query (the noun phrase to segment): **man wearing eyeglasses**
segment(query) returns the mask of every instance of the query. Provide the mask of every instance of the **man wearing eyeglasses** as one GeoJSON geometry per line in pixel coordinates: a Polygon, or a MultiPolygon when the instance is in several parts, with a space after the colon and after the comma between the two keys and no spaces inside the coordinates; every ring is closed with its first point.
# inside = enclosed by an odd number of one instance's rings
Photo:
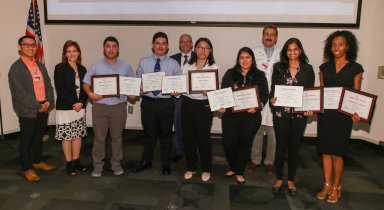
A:
{"type": "Polygon", "coordinates": [[[54,170],[56,167],[47,163],[42,161],[42,148],[43,144],[42,139],[47,125],[48,113],[53,106],[54,100],[54,95],[51,83],[47,70],[44,65],[35,60],[35,56],[37,52],[37,45],[34,38],[29,36],[23,36],[18,41],[18,48],[20,57],[17,61],[13,63],[8,74],[9,84],[12,98],[13,108],[19,119],[20,133],[19,154],[24,177],[31,182],[39,181],[40,177],[35,173],[34,169],[38,169],[46,171],[54,170]]]}

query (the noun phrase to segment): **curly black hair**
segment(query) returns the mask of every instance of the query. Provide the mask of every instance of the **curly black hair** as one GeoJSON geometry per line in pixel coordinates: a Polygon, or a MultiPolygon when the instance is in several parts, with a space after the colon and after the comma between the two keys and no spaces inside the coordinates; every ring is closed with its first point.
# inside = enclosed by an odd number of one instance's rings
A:
{"type": "Polygon", "coordinates": [[[346,59],[350,61],[356,61],[357,57],[358,49],[358,41],[356,37],[351,31],[345,30],[339,30],[330,34],[324,42],[325,42],[324,51],[323,53],[324,61],[329,61],[334,59],[334,55],[332,51],[332,43],[334,38],[337,37],[344,37],[346,41],[347,49],[346,55],[346,59]]]}

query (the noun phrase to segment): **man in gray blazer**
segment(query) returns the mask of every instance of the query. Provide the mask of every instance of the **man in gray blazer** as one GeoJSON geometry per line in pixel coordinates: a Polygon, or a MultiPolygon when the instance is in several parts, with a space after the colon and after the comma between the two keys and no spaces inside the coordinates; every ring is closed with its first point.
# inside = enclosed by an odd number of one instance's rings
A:
{"type": "Polygon", "coordinates": [[[52,86],[46,67],[34,59],[37,51],[37,45],[33,37],[27,36],[23,36],[18,41],[18,48],[20,57],[17,61],[13,63],[8,74],[9,84],[12,98],[13,108],[19,118],[20,132],[19,154],[24,177],[31,182],[39,181],[40,177],[35,173],[33,169],[38,169],[48,171],[54,170],[56,167],[47,163],[42,161],[42,148],[43,144],[42,139],[46,129],[49,110],[53,107],[54,101],[54,95],[52,86]]]}

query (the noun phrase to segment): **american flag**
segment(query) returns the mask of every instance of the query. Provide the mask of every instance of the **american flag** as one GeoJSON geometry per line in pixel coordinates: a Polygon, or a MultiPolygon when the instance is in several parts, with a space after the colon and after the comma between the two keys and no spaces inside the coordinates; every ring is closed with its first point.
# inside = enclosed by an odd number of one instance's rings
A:
{"type": "Polygon", "coordinates": [[[36,60],[44,64],[44,53],[42,39],[42,35],[40,25],[40,18],[37,0],[31,0],[31,3],[28,15],[27,26],[26,31],[26,35],[34,37],[36,42],[38,46],[37,47],[36,60]]]}

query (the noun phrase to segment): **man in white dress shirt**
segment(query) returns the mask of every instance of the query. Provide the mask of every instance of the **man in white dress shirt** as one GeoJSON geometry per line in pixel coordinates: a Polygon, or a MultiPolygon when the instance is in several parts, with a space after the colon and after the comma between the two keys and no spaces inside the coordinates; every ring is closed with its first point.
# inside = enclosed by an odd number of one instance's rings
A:
{"type": "MultiPolygon", "coordinates": [[[[267,148],[266,155],[263,162],[266,167],[268,174],[272,174],[274,169],[273,165],[275,157],[275,147],[276,143],[274,129],[273,127],[272,114],[269,103],[268,102],[262,111],[262,124],[259,129],[254,139],[252,149],[252,153],[251,157],[252,161],[249,168],[251,172],[255,170],[257,166],[262,164],[262,154],[264,135],[268,136],[267,137],[267,148]]],[[[272,25],[266,25],[263,29],[262,40],[263,46],[260,47],[253,50],[254,51],[257,67],[259,69],[263,71],[268,81],[269,92],[271,88],[271,83],[273,68],[273,63],[279,62],[280,58],[280,48],[276,47],[276,43],[278,38],[278,31],[276,26],[272,25]]]]}

